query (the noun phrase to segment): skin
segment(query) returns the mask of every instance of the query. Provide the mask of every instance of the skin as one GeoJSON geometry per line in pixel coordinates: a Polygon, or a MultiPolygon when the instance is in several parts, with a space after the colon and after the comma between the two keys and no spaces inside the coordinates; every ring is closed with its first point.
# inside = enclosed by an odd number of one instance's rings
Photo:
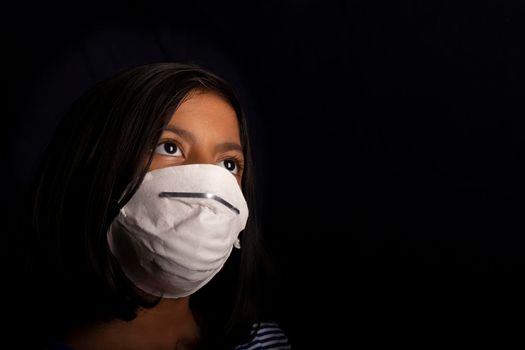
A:
{"type": "MultiPolygon", "coordinates": [[[[163,131],[152,159],[149,170],[186,164],[215,164],[223,167],[232,172],[240,186],[244,159],[240,141],[239,126],[235,111],[221,96],[210,92],[193,92],[178,108],[163,131]]],[[[77,350],[111,349],[118,350],[150,349],[163,350],[183,350],[193,348],[199,337],[199,330],[189,306],[189,297],[174,299],[162,299],[155,308],[139,310],[137,318],[129,322],[114,320],[107,323],[100,323],[75,332],[66,339],[65,343],[77,350]]]]}
{"type": "Polygon", "coordinates": [[[179,106],[161,136],[149,169],[150,170],[166,167],[185,164],[215,164],[227,168],[236,178],[240,185],[244,161],[239,132],[239,126],[235,111],[222,97],[210,92],[195,92],[179,106]]]}

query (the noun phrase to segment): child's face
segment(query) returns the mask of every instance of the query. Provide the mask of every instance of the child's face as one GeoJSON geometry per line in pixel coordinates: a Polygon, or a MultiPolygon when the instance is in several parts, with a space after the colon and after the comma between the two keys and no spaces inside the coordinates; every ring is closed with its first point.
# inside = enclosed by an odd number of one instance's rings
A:
{"type": "Polygon", "coordinates": [[[149,170],[184,164],[214,164],[224,167],[232,173],[240,185],[244,166],[244,160],[240,138],[238,121],[234,109],[220,96],[211,92],[194,92],[183,102],[172,116],[167,126],[163,131],[155,150],[149,170]]]}

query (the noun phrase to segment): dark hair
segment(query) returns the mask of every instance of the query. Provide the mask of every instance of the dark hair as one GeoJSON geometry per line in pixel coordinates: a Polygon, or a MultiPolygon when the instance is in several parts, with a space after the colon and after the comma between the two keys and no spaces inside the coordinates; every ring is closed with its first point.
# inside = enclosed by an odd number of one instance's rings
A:
{"type": "Polygon", "coordinates": [[[223,79],[194,64],[170,63],[155,63],[130,69],[94,86],[71,106],[47,149],[35,183],[31,230],[34,234],[35,278],[42,278],[41,285],[46,286],[46,304],[51,305],[47,311],[59,316],[54,331],[64,332],[87,323],[118,318],[126,321],[135,318],[138,307],[150,308],[156,305],[158,299],[139,294],[122,272],[108,247],[106,235],[109,226],[120,210],[136,191],[148,169],[156,145],[163,129],[176,109],[192,91],[212,91],[222,96],[234,108],[239,121],[241,142],[244,150],[245,166],[242,182],[242,189],[248,203],[250,215],[246,228],[241,235],[242,250],[234,251],[221,271],[213,280],[190,298],[190,305],[201,328],[204,343],[215,347],[230,346],[246,336],[251,324],[259,320],[257,309],[260,289],[256,282],[262,271],[262,253],[256,225],[253,172],[246,121],[238,99],[232,89],[223,79]]]}

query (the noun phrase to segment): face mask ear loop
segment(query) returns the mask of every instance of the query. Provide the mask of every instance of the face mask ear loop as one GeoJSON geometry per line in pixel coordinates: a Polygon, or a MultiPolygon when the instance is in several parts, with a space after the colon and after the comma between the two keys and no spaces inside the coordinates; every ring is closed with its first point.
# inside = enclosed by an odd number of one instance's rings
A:
{"type": "Polygon", "coordinates": [[[233,245],[236,249],[241,249],[240,241],[239,238],[237,238],[233,245]]]}

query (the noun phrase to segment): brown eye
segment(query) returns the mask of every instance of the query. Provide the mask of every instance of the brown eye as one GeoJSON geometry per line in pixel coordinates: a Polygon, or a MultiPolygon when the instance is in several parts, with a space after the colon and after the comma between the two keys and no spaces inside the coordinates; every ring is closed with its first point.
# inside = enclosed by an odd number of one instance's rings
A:
{"type": "Polygon", "coordinates": [[[179,147],[174,142],[170,142],[168,141],[158,145],[155,151],[156,153],[167,156],[171,156],[175,157],[182,156],[182,153],[179,147]]]}
{"type": "Polygon", "coordinates": [[[233,173],[233,174],[237,174],[239,170],[239,167],[236,160],[231,159],[227,159],[220,162],[219,161],[219,165],[223,167],[227,170],[233,173]]]}

